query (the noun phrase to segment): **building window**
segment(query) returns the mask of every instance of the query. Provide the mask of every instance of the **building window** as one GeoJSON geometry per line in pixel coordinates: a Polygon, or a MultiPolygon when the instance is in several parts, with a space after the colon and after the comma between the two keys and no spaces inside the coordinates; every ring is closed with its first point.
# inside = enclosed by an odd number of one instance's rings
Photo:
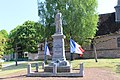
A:
{"type": "Polygon", "coordinates": [[[117,40],[117,46],[120,47],[120,37],[118,37],[117,40]]]}

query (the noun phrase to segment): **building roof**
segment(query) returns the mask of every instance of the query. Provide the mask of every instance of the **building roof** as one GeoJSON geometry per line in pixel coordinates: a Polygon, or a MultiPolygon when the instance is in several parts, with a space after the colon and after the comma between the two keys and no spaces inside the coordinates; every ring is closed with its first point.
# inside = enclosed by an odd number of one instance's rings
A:
{"type": "Polygon", "coordinates": [[[98,30],[96,34],[96,36],[104,35],[117,32],[118,30],[119,32],[120,27],[120,23],[116,22],[115,19],[115,12],[112,13],[102,14],[99,15],[98,30]]]}

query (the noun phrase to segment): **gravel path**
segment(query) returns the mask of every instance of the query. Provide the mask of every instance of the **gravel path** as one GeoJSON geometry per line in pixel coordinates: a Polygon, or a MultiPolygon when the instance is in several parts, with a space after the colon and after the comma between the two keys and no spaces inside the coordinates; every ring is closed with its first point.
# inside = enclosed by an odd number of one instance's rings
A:
{"type": "Polygon", "coordinates": [[[25,76],[27,71],[22,71],[12,74],[5,76],[0,76],[0,80],[120,80],[120,76],[119,76],[115,73],[110,71],[109,69],[97,68],[85,68],[85,72],[83,73],[85,73],[84,77],[27,77],[25,76]]]}

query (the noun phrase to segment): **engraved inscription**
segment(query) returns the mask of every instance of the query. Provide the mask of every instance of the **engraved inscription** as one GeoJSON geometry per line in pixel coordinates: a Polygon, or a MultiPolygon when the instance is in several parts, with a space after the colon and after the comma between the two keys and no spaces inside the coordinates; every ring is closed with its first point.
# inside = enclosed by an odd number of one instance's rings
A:
{"type": "Polygon", "coordinates": [[[56,44],[54,47],[54,49],[55,53],[60,54],[62,51],[62,45],[60,44],[56,44]]]}

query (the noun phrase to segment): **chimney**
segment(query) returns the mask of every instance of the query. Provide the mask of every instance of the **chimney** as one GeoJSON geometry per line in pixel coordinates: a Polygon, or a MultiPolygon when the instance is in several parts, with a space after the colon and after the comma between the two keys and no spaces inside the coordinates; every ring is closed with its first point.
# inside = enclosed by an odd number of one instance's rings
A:
{"type": "Polygon", "coordinates": [[[115,20],[116,22],[120,22],[120,0],[118,0],[117,4],[118,5],[114,7],[116,11],[115,14],[115,20]]]}

